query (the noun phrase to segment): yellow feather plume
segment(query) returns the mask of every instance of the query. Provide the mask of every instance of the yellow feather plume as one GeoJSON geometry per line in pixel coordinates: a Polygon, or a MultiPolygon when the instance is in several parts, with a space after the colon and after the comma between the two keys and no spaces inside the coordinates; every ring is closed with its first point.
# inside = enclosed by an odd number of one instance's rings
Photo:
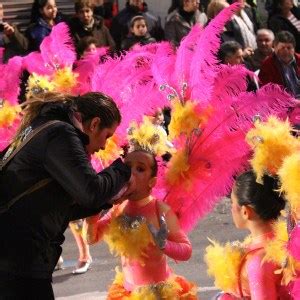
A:
{"type": "Polygon", "coordinates": [[[111,138],[107,139],[106,145],[104,150],[101,150],[95,153],[94,155],[101,160],[104,166],[108,166],[111,162],[118,158],[119,156],[123,154],[123,150],[120,149],[118,145],[118,139],[116,135],[113,135],[111,138]]]}
{"type": "Polygon", "coordinates": [[[197,103],[192,101],[187,101],[183,106],[179,100],[174,100],[172,107],[172,116],[171,121],[168,127],[169,131],[169,136],[171,140],[183,134],[190,136],[193,130],[200,128],[200,124],[204,124],[208,118],[211,113],[212,109],[213,108],[209,108],[200,114],[197,107],[197,103]]]}
{"type": "Polygon", "coordinates": [[[238,273],[242,258],[244,254],[243,248],[237,243],[234,247],[232,243],[227,243],[223,246],[218,243],[212,240],[212,245],[208,246],[205,254],[204,259],[208,267],[207,272],[209,276],[214,277],[215,286],[222,290],[226,292],[237,293],[238,273]]]}
{"type": "Polygon", "coordinates": [[[50,80],[49,76],[42,76],[35,74],[37,73],[32,73],[28,79],[27,86],[27,93],[26,95],[27,99],[37,94],[48,92],[52,92],[55,88],[55,87],[54,83],[50,80]]]}
{"type": "Polygon", "coordinates": [[[262,176],[266,173],[273,175],[276,174],[282,163],[285,157],[289,156],[299,148],[299,142],[291,134],[292,129],[288,121],[281,121],[274,117],[270,117],[267,122],[256,122],[254,128],[249,131],[246,137],[247,141],[252,147],[254,150],[254,154],[251,163],[253,168],[256,173],[258,182],[261,182],[262,176]]]}
{"type": "Polygon", "coordinates": [[[11,126],[14,122],[19,116],[19,114],[21,111],[21,109],[19,105],[15,105],[13,106],[8,103],[9,102],[4,101],[3,105],[4,106],[0,107],[0,128],[7,127],[11,126]]]}
{"type": "Polygon", "coordinates": [[[279,265],[282,265],[285,261],[288,255],[287,248],[286,250],[286,246],[288,239],[288,235],[286,222],[282,220],[278,221],[276,221],[273,226],[274,228],[274,238],[273,238],[266,243],[265,250],[265,255],[263,261],[273,262],[279,265]]]}
{"type": "Polygon", "coordinates": [[[285,197],[288,201],[293,211],[300,211],[300,151],[298,151],[293,154],[285,158],[283,163],[281,167],[278,172],[281,184],[281,191],[285,193],[285,197]]]}
{"type": "MultiPolygon", "coordinates": [[[[175,185],[179,184],[183,180],[186,182],[189,175],[190,175],[188,171],[189,171],[190,167],[188,160],[188,156],[185,147],[184,149],[180,149],[175,153],[173,155],[169,163],[169,167],[170,166],[167,170],[166,177],[166,179],[169,185],[175,185]]],[[[186,188],[190,188],[187,185],[186,188]]]]}
{"type": "Polygon", "coordinates": [[[52,81],[57,91],[63,93],[71,93],[73,88],[76,87],[78,74],[74,73],[70,67],[64,67],[66,68],[59,69],[56,71],[53,77],[52,81]]]}
{"type": "Polygon", "coordinates": [[[122,219],[123,215],[113,218],[107,230],[104,235],[104,239],[109,246],[111,252],[117,255],[126,257],[130,259],[138,261],[143,265],[143,257],[146,257],[145,250],[150,244],[154,244],[151,234],[149,230],[145,221],[141,222],[135,222],[136,226],[132,226],[129,228],[123,224],[122,219]]]}
{"type": "Polygon", "coordinates": [[[142,149],[153,153],[160,156],[166,153],[169,149],[166,142],[168,138],[154,125],[152,123],[147,117],[144,117],[143,122],[139,125],[135,122],[131,122],[130,128],[128,132],[128,140],[131,146],[131,150],[135,150],[142,149]]]}

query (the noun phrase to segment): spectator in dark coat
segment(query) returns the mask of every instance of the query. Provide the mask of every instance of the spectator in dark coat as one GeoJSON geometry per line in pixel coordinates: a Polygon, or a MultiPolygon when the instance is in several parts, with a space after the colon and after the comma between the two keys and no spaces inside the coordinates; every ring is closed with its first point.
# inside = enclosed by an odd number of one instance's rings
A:
{"type": "Polygon", "coordinates": [[[295,36],[296,43],[296,52],[300,52],[300,12],[298,8],[294,7],[292,0],[274,0],[272,8],[271,16],[268,22],[268,27],[275,33],[282,31],[288,31],[295,36]]]}
{"type": "Polygon", "coordinates": [[[62,15],[58,13],[56,2],[55,0],[35,0],[32,6],[31,19],[31,24],[26,31],[26,35],[29,41],[29,45],[30,49],[28,50],[34,51],[39,50],[40,45],[45,37],[49,35],[52,29],[52,27],[60,22],[65,21],[65,19],[62,15]]]}
{"type": "Polygon", "coordinates": [[[97,42],[96,47],[109,47],[111,51],[115,49],[115,43],[109,32],[108,28],[104,24],[104,19],[100,17],[95,17],[93,12],[94,6],[93,0],[80,0],[75,3],[75,8],[76,16],[69,21],[70,30],[76,46],[78,53],[78,47],[81,39],[89,36],[94,38],[97,42]]]}
{"type": "Polygon", "coordinates": [[[283,31],[278,33],[275,37],[274,44],[274,53],[265,60],[262,65],[259,73],[259,77],[261,85],[264,85],[268,83],[272,83],[279,84],[289,92],[296,98],[300,99],[300,55],[295,52],[295,46],[296,44],[294,36],[288,31],[283,31]]]}
{"type": "Polygon", "coordinates": [[[152,38],[148,31],[147,27],[146,19],[142,16],[136,16],[131,20],[130,25],[130,33],[127,38],[126,38],[122,41],[121,48],[123,50],[128,50],[133,46],[136,44],[145,45],[156,42],[157,41],[153,38],[152,38]]]}
{"type": "Polygon", "coordinates": [[[113,18],[111,30],[111,33],[116,43],[118,49],[120,49],[122,40],[126,38],[130,30],[130,22],[132,18],[138,15],[142,15],[146,19],[150,35],[158,41],[164,40],[164,33],[161,24],[160,18],[155,16],[148,11],[148,5],[142,0],[130,0],[126,2],[126,7],[122,10],[120,12],[117,16],[113,18]]]}
{"type": "Polygon", "coordinates": [[[182,0],[181,5],[167,16],[167,19],[165,27],[165,38],[172,43],[177,47],[180,43],[183,37],[184,37],[189,33],[191,29],[195,24],[199,24],[203,26],[207,23],[207,17],[205,13],[200,12],[199,7],[199,0],[182,0]]]}
{"type": "Polygon", "coordinates": [[[256,71],[260,69],[262,63],[267,57],[273,53],[274,34],[271,30],[267,29],[259,29],[257,32],[257,37],[256,39],[258,48],[256,49],[255,50],[253,55],[249,56],[245,59],[245,63],[248,69],[252,71],[256,71]]]}
{"type": "Polygon", "coordinates": [[[25,55],[28,48],[28,41],[26,37],[19,31],[17,27],[6,22],[3,22],[3,18],[4,14],[3,10],[3,6],[0,2],[0,47],[4,47],[3,60],[4,63],[14,56],[19,55],[25,55]]]}

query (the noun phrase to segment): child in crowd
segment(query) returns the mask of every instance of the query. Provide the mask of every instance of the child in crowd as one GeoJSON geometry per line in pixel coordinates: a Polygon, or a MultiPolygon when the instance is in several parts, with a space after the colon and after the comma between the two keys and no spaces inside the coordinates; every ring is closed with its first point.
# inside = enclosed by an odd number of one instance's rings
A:
{"type": "Polygon", "coordinates": [[[76,16],[69,21],[70,30],[76,46],[77,52],[80,41],[85,37],[93,37],[96,41],[96,47],[109,47],[112,52],[115,47],[115,43],[109,32],[108,28],[104,25],[104,19],[98,16],[94,16],[94,2],[91,0],[79,0],[75,2],[75,10],[76,16]]]}
{"type": "Polygon", "coordinates": [[[32,6],[31,17],[31,24],[26,31],[26,35],[29,41],[29,51],[38,51],[41,44],[44,38],[50,34],[52,30],[52,27],[61,22],[64,21],[64,17],[58,13],[57,5],[55,0],[35,0],[32,6]]]}
{"type": "Polygon", "coordinates": [[[121,48],[123,50],[128,50],[136,44],[145,45],[156,42],[156,40],[149,34],[146,19],[142,16],[137,16],[133,17],[130,23],[130,32],[128,36],[122,41],[121,48]]]}
{"type": "Polygon", "coordinates": [[[148,147],[143,148],[137,143],[132,143],[133,146],[125,158],[126,164],[131,167],[132,173],[136,181],[136,188],[130,195],[126,201],[113,207],[107,214],[100,218],[96,216],[87,218],[84,224],[84,231],[88,242],[92,244],[104,239],[109,245],[111,250],[115,252],[121,257],[122,265],[122,271],[117,271],[116,279],[110,288],[107,299],[147,299],[151,297],[162,299],[197,299],[196,294],[197,290],[194,285],[172,272],[167,263],[167,256],[179,261],[187,260],[191,257],[192,247],[188,238],[181,229],[176,215],[168,205],[151,196],[152,189],[155,185],[158,169],[158,165],[155,157],[148,147]]]}
{"type": "Polygon", "coordinates": [[[97,48],[97,40],[93,37],[89,36],[81,39],[78,45],[78,52],[79,58],[83,56],[88,53],[91,53],[96,52],[97,48]]]}

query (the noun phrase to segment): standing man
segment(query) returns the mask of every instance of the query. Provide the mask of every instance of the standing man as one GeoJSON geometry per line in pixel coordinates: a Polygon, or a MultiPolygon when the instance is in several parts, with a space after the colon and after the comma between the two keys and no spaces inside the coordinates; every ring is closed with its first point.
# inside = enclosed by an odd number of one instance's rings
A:
{"type": "Polygon", "coordinates": [[[257,41],[257,49],[254,50],[254,54],[250,56],[249,56],[245,59],[245,63],[248,69],[252,71],[256,71],[260,69],[262,63],[267,57],[273,53],[273,46],[274,38],[275,38],[274,34],[271,30],[267,29],[259,29],[257,32],[256,43],[257,41]]]}

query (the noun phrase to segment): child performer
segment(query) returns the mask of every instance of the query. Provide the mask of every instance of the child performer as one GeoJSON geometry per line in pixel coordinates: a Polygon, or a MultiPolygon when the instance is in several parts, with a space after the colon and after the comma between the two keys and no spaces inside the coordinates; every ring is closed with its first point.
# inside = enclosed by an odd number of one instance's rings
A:
{"type": "MultiPolygon", "coordinates": [[[[108,299],[153,299],[147,297],[153,297],[161,299],[197,299],[195,285],[174,274],[167,264],[167,256],[179,261],[184,261],[190,258],[192,251],[191,243],[185,233],[181,230],[176,216],[168,205],[151,196],[151,189],[155,186],[158,166],[154,153],[150,151],[151,147],[142,147],[138,142],[131,139],[131,148],[125,159],[126,164],[131,167],[132,173],[136,180],[136,189],[124,203],[114,206],[102,219],[97,216],[87,218],[84,224],[84,230],[88,243],[92,244],[97,242],[103,238],[109,245],[110,249],[120,255],[122,263],[122,272],[118,272],[115,280],[109,290],[108,299]]],[[[152,137],[159,137],[158,133],[152,137]]]]}
{"type": "MultiPolygon", "coordinates": [[[[231,254],[236,261],[231,265],[236,267],[235,276],[231,276],[231,288],[221,294],[216,298],[221,300],[240,299],[263,300],[290,299],[285,290],[281,285],[281,275],[274,272],[281,267],[273,263],[264,261],[266,245],[274,238],[274,221],[279,217],[281,209],[284,209],[285,201],[280,195],[278,191],[278,182],[272,177],[265,175],[262,184],[256,182],[256,176],[253,171],[249,171],[240,175],[236,181],[231,195],[232,205],[232,215],[235,226],[240,229],[246,229],[250,231],[250,235],[243,244],[233,246],[231,254]]],[[[209,269],[210,275],[214,272],[216,264],[213,260],[212,251],[214,250],[213,246],[209,246],[207,250],[206,259],[209,269]]],[[[225,272],[219,274],[215,278],[224,282],[227,280],[225,272]],[[218,276],[224,277],[222,281],[218,276]]],[[[230,260],[226,262],[230,264],[230,260]]]]}
{"type": "Polygon", "coordinates": [[[208,267],[208,273],[215,277],[215,284],[224,291],[216,297],[221,300],[238,299],[262,300],[291,299],[290,287],[284,286],[284,260],[281,253],[286,254],[286,247],[279,248],[287,238],[286,222],[275,222],[286,205],[286,195],[282,191],[282,180],[276,173],[282,163],[283,157],[291,154],[297,149],[297,145],[290,133],[290,128],[287,122],[281,122],[275,118],[271,118],[265,123],[256,122],[256,128],[251,129],[247,135],[248,142],[254,146],[254,152],[251,162],[254,171],[245,172],[237,178],[231,195],[233,220],[237,228],[250,230],[250,236],[242,243],[228,243],[223,247],[216,243],[208,247],[205,257],[208,267]]]}

